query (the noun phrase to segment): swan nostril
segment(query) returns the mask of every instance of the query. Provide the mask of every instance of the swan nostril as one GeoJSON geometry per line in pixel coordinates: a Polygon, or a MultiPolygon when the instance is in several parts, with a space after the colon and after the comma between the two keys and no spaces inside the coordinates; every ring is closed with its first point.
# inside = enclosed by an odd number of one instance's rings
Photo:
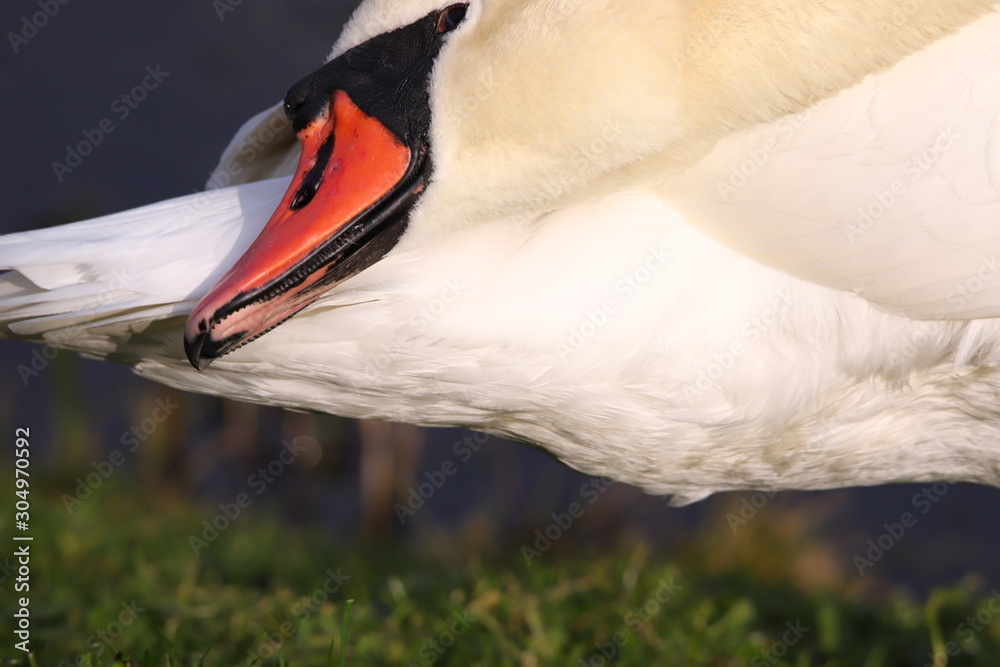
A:
{"type": "Polygon", "coordinates": [[[295,120],[295,118],[302,109],[305,104],[306,98],[306,90],[302,87],[296,86],[289,90],[285,98],[283,107],[285,115],[291,120],[295,120]]]}

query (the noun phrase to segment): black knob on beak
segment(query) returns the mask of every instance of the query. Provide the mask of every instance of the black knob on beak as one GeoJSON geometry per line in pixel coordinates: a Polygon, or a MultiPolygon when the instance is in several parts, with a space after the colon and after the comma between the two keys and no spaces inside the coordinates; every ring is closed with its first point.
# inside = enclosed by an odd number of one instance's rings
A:
{"type": "Polygon", "coordinates": [[[334,93],[341,88],[337,84],[340,65],[337,61],[333,61],[314,73],[308,76],[297,83],[287,92],[283,106],[286,116],[292,121],[294,131],[298,133],[318,118],[324,115],[328,110],[334,93]]]}
{"type": "Polygon", "coordinates": [[[306,101],[309,91],[308,80],[303,80],[291,88],[286,94],[283,107],[285,115],[293,122],[302,109],[306,101]]]}

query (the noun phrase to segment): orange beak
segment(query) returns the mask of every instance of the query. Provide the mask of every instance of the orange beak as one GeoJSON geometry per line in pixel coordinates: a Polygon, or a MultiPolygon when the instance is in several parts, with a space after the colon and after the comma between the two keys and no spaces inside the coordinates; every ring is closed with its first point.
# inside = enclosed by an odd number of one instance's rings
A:
{"type": "Polygon", "coordinates": [[[278,207],[258,238],[227,274],[196,306],[185,327],[185,349],[190,362],[201,371],[214,359],[266,333],[318,298],[328,289],[381,258],[394,245],[405,226],[391,214],[423,190],[424,180],[414,177],[423,160],[374,117],[366,115],[344,91],[336,91],[327,110],[297,133],[303,150],[294,179],[278,207]]]}
{"type": "Polygon", "coordinates": [[[185,326],[185,353],[194,367],[203,371],[213,360],[268,332],[321,296],[326,291],[379,260],[394,247],[406,228],[409,213],[428,184],[431,169],[429,80],[436,59],[450,34],[464,22],[469,3],[458,3],[433,12],[407,26],[377,36],[337,57],[293,86],[286,97],[285,108],[302,145],[302,155],[290,187],[259,237],[224,277],[195,307],[185,326]]]}

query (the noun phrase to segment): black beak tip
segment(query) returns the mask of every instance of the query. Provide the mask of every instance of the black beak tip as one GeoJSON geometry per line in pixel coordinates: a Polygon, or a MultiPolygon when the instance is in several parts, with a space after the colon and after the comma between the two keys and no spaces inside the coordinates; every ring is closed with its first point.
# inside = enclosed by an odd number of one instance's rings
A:
{"type": "Polygon", "coordinates": [[[213,361],[214,357],[207,355],[203,355],[205,344],[209,337],[209,332],[200,332],[195,338],[184,337],[184,347],[187,358],[193,367],[200,372],[205,370],[213,361]]]}
{"type": "Polygon", "coordinates": [[[218,340],[212,337],[210,328],[199,328],[198,333],[192,337],[185,335],[184,340],[185,353],[192,366],[199,371],[204,371],[214,361],[252,340],[247,331],[237,332],[222,340],[218,340]]]}

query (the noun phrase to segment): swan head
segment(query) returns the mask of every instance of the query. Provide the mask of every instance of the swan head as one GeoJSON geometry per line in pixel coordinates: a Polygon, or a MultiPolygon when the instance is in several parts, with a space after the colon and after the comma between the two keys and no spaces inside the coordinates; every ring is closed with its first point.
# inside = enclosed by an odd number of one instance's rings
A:
{"type": "MultiPolygon", "coordinates": [[[[877,27],[889,24],[895,3],[879,2],[867,7],[869,32],[858,28],[856,3],[779,0],[757,3],[648,2],[625,0],[367,0],[347,24],[326,65],[290,89],[285,107],[304,150],[290,188],[257,241],[190,315],[184,336],[188,357],[197,368],[270,330],[343,280],[373,264],[394,248],[412,249],[433,239],[485,221],[538,219],[547,212],[623,188],[655,188],[698,161],[718,139],[740,129],[801,110],[933,39],[927,25],[949,28],[939,11],[945,0],[929,2],[930,20],[913,20],[885,35],[877,27]]],[[[964,21],[962,12],[951,8],[956,25],[964,21]]]]}
{"type": "Polygon", "coordinates": [[[328,63],[290,89],[283,105],[303,150],[289,189],[258,239],[191,313],[185,331],[185,348],[190,362],[201,371],[213,360],[271,330],[342,281],[373,264],[398,245],[411,246],[481,221],[550,210],[582,194],[604,172],[630,164],[651,146],[677,139],[683,130],[668,120],[678,116],[666,83],[651,87],[642,78],[642,54],[648,59],[650,46],[634,43],[635,25],[647,20],[662,24],[658,42],[669,44],[669,12],[644,10],[639,3],[627,12],[610,11],[600,3],[503,0],[414,0],[410,2],[371,0],[359,8],[336,43],[328,63]]]}

